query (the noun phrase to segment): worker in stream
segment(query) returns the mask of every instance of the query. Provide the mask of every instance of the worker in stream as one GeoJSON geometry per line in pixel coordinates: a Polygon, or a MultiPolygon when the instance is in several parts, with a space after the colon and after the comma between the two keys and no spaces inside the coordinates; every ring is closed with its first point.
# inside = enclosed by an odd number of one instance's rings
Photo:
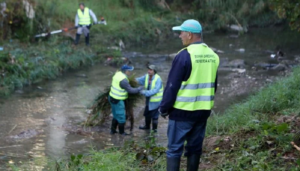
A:
{"type": "Polygon", "coordinates": [[[181,157],[184,149],[185,149],[185,156],[187,157],[187,171],[197,171],[199,166],[200,158],[202,151],[202,146],[205,133],[207,120],[214,105],[215,92],[217,89],[217,72],[219,64],[219,58],[217,54],[202,41],[202,27],[198,21],[190,19],[185,21],[181,26],[173,27],[173,30],[181,31],[180,36],[182,43],[186,47],[179,51],[173,60],[172,67],[169,73],[168,79],[161,104],[159,108],[160,115],[163,117],[169,117],[168,130],[167,137],[168,135],[167,166],[167,171],[179,171],[181,157]],[[184,146],[186,140],[185,148],[184,146]]]}
{"type": "Polygon", "coordinates": [[[136,94],[145,88],[143,86],[136,88],[132,88],[130,84],[129,83],[128,77],[134,69],[134,67],[126,65],[121,66],[121,71],[117,71],[113,77],[111,86],[108,99],[112,109],[113,117],[111,127],[111,134],[113,134],[117,133],[116,129],[118,125],[119,130],[119,134],[124,135],[129,135],[124,130],[126,119],[126,113],[124,99],[125,101],[128,97],[128,93],[132,94],[136,94]]]}
{"type": "Polygon", "coordinates": [[[145,75],[136,79],[139,84],[144,86],[146,90],[142,90],[141,93],[142,94],[146,97],[146,104],[144,114],[145,120],[145,124],[144,126],[140,126],[139,129],[148,130],[150,129],[150,125],[152,121],[152,129],[155,133],[157,131],[158,123],[158,116],[159,118],[158,108],[161,102],[163,93],[163,88],[162,81],[161,77],[157,74],[157,71],[155,65],[148,65],[148,73],[145,75]]]}
{"type": "Polygon", "coordinates": [[[85,43],[88,47],[89,45],[89,40],[91,25],[92,25],[91,18],[93,19],[95,25],[97,23],[97,19],[95,14],[94,14],[92,10],[87,7],[85,7],[84,3],[80,3],[79,5],[79,9],[77,11],[75,18],[75,27],[77,28],[77,32],[74,44],[76,45],[79,43],[80,35],[83,33],[85,36],[85,43]]]}

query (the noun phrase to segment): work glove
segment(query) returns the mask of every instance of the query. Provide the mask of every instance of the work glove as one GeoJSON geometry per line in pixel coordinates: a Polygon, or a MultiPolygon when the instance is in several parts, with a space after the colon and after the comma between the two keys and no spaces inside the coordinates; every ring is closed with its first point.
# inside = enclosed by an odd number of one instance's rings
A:
{"type": "Polygon", "coordinates": [[[93,22],[94,25],[98,24],[96,23],[98,22],[93,22]]]}
{"type": "Polygon", "coordinates": [[[78,29],[78,26],[75,26],[76,29],[78,29]]]}
{"type": "Polygon", "coordinates": [[[165,119],[167,119],[165,118],[169,115],[166,111],[166,113],[162,113],[160,110],[160,109],[159,107],[158,111],[161,116],[165,119]]]}

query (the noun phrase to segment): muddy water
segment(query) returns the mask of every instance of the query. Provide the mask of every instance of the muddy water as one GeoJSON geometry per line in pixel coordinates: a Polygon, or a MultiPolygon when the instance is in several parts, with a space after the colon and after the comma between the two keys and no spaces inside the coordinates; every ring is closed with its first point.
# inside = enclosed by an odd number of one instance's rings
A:
{"type": "MultiPolygon", "coordinates": [[[[48,157],[56,159],[74,153],[81,153],[88,152],[92,146],[99,149],[115,145],[121,145],[124,141],[132,139],[141,140],[150,133],[138,130],[138,126],[143,123],[143,102],[140,102],[135,109],[135,116],[136,120],[133,135],[125,138],[118,135],[111,136],[109,133],[109,121],[105,123],[100,127],[94,128],[83,128],[91,134],[83,134],[76,130],[76,126],[84,122],[87,116],[86,106],[90,105],[92,101],[98,93],[106,87],[110,85],[111,78],[116,69],[102,64],[97,64],[95,66],[75,71],[70,71],[63,76],[53,81],[49,81],[16,91],[11,97],[4,99],[0,98],[0,170],[6,170],[6,164],[12,162],[18,165],[22,165],[22,163],[29,163],[33,170],[41,170],[47,161],[48,157]]],[[[214,113],[218,113],[224,111],[229,105],[242,100],[258,88],[274,80],[279,74],[278,72],[264,71],[255,71],[250,69],[255,62],[270,62],[270,54],[263,52],[267,50],[275,50],[276,46],[280,45],[285,52],[288,59],[294,59],[294,56],[300,54],[299,46],[297,42],[297,36],[291,35],[280,30],[275,31],[261,29],[237,38],[236,35],[226,35],[208,34],[204,35],[204,39],[207,44],[225,52],[219,55],[222,61],[230,61],[236,59],[241,59],[246,61],[247,65],[245,66],[246,72],[231,71],[227,68],[219,71],[219,86],[216,98],[214,113]],[[242,48],[246,50],[243,52],[236,50],[242,48]],[[282,36],[278,33],[284,33],[282,36]]],[[[169,42],[159,43],[155,45],[129,49],[124,55],[131,58],[136,68],[135,72],[137,76],[143,75],[146,71],[143,66],[148,61],[157,65],[159,73],[165,82],[170,69],[172,61],[166,58],[167,54],[175,53],[182,47],[179,38],[169,42]],[[152,53],[151,57],[144,57],[152,53]]],[[[160,144],[166,145],[166,136],[167,120],[160,119],[159,129],[157,138],[160,144]]]]}

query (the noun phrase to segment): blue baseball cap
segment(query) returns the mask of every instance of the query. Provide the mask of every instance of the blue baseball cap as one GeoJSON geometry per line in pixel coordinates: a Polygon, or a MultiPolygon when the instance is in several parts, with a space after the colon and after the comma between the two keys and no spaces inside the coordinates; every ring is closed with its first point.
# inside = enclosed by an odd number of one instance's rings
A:
{"type": "Polygon", "coordinates": [[[202,31],[202,27],[200,23],[197,20],[191,19],[184,21],[181,26],[176,26],[172,28],[172,30],[177,31],[184,31],[194,33],[201,33],[202,31]]]}
{"type": "Polygon", "coordinates": [[[122,71],[128,71],[126,70],[130,71],[133,71],[134,69],[134,67],[133,66],[123,65],[121,68],[122,71]]]}

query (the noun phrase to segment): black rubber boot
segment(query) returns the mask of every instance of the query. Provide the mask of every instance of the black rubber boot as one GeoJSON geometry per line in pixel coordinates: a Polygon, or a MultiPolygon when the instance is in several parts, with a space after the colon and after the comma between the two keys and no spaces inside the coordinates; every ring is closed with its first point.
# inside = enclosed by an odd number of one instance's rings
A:
{"type": "Polygon", "coordinates": [[[119,134],[124,135],[131,135],[129,134],[124,131],[125,127],[125,123],[121,123],[123,124],[119,123],[119,127],[118,125],[119,129],[119,134]]]}
{"type": "Polygon", "coordinates": [[[187,171],[198,171],[199,164],[200,160],[200,155],[198,154],[194,154],[192,155],[187,157],[187,171]]]}
{"type": "Polygon", "coordinates": [[[77,45],[79,43],[80,35],[81,34],[76,34],[76,36],[74,44],[77,45]]]}
{"type": "Polygon", "coordinates": [[[145,117],[145,125],[143,126],[139,126],[139,129],[148,130],[150,129],[151,119],[151,117],[145,117]]]}
{"type": "Polygon", "coordinates": [[[168,158],[167,156],[167,171],[179,171],[180,165],[180,158],[168,158]]]}
{"type": "Polygon", "coordinates": [[[158,123],[158,119],[153,119],[152,122],[152,130],[155,132],[157,132],[158,123]]]}
{"type": "Polygon", "coordinates": [[[87,37],[86,35],[85,40],[86,46],[89,46],[89,34],[87,34],[87,37]]]}
{"type": "Polygon", "coordinates": [[[118,121],[117,120],[113,118],[112,121],[111,127],[111,131],[110,134],[114,134],[119,132],[116,131],[116,129],[118,125],[118,121]]]}

